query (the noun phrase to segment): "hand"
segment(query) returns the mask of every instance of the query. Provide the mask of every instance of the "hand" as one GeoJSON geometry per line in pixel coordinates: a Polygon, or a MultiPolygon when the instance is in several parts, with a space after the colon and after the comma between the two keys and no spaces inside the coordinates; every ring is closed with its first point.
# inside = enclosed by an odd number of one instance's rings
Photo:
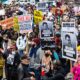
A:
{"type": "Polygon", "coordinates": [[[32,45],[35,45],[35,42],[31,42],[32,45]]]}
{"type": "Polygon", "coordinates": [[[31,80],[37,80],[33,77],[31,77],[31,80]]]}
{"type": "Polygon", "coordinates": [[[35,75],[35,73],[34,72],[30,72],[30,74],[35,75]]]}
{"type": "Polygon", "coordinates": [[[1,48],[0,49],[0,50],[3,54],[4,50],[1,48]]]}

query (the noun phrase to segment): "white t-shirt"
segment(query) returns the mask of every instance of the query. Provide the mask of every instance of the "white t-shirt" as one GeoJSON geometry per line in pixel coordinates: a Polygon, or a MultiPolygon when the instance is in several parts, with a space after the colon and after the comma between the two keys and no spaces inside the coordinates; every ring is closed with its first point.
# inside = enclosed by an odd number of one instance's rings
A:
{"type": "Polygon", "coordinates": [[[9,56],[7,58],[7,64],[9,64],[13,65],[14,61],[14,55],[13,54],[9,54],[9,56]]]}

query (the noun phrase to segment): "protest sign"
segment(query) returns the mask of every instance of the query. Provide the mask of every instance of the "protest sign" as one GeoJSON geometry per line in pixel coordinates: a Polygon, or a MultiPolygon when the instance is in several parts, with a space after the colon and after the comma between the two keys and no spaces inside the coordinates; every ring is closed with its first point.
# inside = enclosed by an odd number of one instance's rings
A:
{"type": "Polygon", "coordinates": [[[46,8],[46,4],[48,3],[45,2],[38,2],[38,4],[37,8],[46,8]]]}
{"type": "Polygon", "coordinates": [[[34,23],[37,24],[43,20],[42,12],[40,11],[35,10],[34,13],[34,23]]]}
{"type": "Polygon", "coordinates": [[[35,0],[30,0],[31,5],[32,4],[35,4],[35,0]]]}
{"type": "Polygon", "coordinates": [[[65,32],[64,30],[62,40],[62,57],[65,58],[69,59],[73,61],[76,61],[77,59],[77,39],[75,34],[73,33],[75,32],[65,32]]]}
{"type": "Polygon", "coordinates": [[[13,17],[10,18],[8,18],[4,20],[0,21],[0,24],[2,27],[3,30],[5,26],[5,29],[11,29],[9,28],[13,27],[13,17]]]}
{"type": "Polygon", "coordinates": [[[31,21],[31,15],[22,16],[24,15],[20,16],[18,16],[18,21],[20,22],[27,21],[31,21]]]}
{"type": "Polygon", "coordinates": [[[48,8],[48,3],[43,1],[44,2],[38,2],[37,6],[37,10],[39,10],[43,12],[44,12],[48,11],[47,6],[48,8]]]}
{"type": "Polygon", "coordinates": [[[76,32],[75,23],[73,22],[62,22],[62,28],[61,32],[62,46],[62,57],[68,59],[73,60],[71,61],[76,61],[77,59],[77,39],[76,35],[77,31],[76,32]]]}
{"type": "Polygon", "coordinates": [[[31,16],[29,15],[25,16],[19,16],[18,19],[19,25],[20,33],[27,33],[32,31],[32,23],[31,16]]]}
{"type": "Polygon", "coordinates": [[[14,26],[13,27],[15,31],[19,32],[19,28],[18,17],[14,17],[13,22],[14,20],[14,26]]]}
{"type": "Polygon", "coordinates": [[[0,9],[0,16],[5,15],[5,9],[0,9]]]}
{"type": "Polygon", "coordinates": [[[53,23],[49,21],[43,21],[39,26],[39,30],[41,42],[41,47],[44,48],[48,47],[49,48],[53,48],[54,46],[53,35],[54,37],[53,24],[53,23]]]}
{"type": "Polygon", "coordinates": [[[39,29],[40,27],[40,38],[52,38],[53,36],[53,23],[49,21],[45,21],[41,23],[39,29]]]}
{"type": "MultiPolygon", "coordinates": [[[[61,33],[62,31],[67,31],[67,32],[70,31],[75,33],[75,35],[78,35],[78,32],[75,26],[75,22],[62,22],[62,28],[61,28],[61,33]]],[[[62,33],[61,34],[62,34],[62,33]]]]}

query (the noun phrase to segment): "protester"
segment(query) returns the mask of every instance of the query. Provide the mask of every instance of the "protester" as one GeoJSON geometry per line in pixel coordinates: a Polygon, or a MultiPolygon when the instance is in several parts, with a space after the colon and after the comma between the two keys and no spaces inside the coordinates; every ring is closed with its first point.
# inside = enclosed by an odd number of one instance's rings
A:
{"type": "Polygon", "coordinates": [[[22,57],[24,55],[24,51],[26,47],[26,38],[25,34],[21,34],[23,35],[19,36],[16,42],[16,47],[17,45],[19,55],[22,57]]]}
{"type": "Polygon", "coordinates": [[[12,47],[11,45],[7,56],[6,63],[6,72],[7,70],[6,78],[9,80],[13,80],[11,79],[16,80],[18,79],[18,74],[17,69],[20,62],[20,57],[18,53],[17,54],[16,49],[14,45],[12,45],[12,47]]]}
{"type": "Polygon", "coordinates": [[[21,62],[18,68],[18,72],[20,73],[18,74],[18,80],[26,80],[26,79],[31,79],[31,80],[34,79],[35,77],[34,78],[32,76],[36,75],[30,71],[29,64],[30,63],[29,57],[25,55],[21,58],[21,62]],[[32,79],[31,78],[32,78],[32,79]]]}
{"type": "MultiPolygon", "coordinates": [[[[45,76],[49,77],[50,73],[50,71],[52,68],[52,61],[51,57],[52,53],[48,50],[49,51],[45,51],[45,54],[42,59],[42,66],[43,64],[42,71],[42,76],[43,76],[43,72],[44,72],[45,75],[44,76],[45,76]],[[46,63],[46,61],[47,61],[47,62],[46,63]]],[[[45,77],[43,77],[43,78],[44,78],[45,77]]]]}
{"type": "Polygon", "coordinates": [[[3,72],[5,74],[5,78],[8,80],[65,80],[66,77],[66,79],[75,80],[80,80],[79,74],[80,74],[79,69],[80,71],[79,64],[79,58],[75,57],[80,53],[80,16],[80,6],[73,1],[73,2],[65,0],[66,1],[61,0],[47,1],[46,2],[41,0],[39,2],[35,0],[35,2],[29,1],[31,2],[22,1],[24,2],[18,1],[13,1],[9,4],[5,4],[5,0],[4,1],[2,0],[0,4],[0,79],[4,78],[3,72]],[[77,61],[77,62],[74,61],[78,60],[77,61]],[[72,28],[74,27],[75,29],[72,28]],[[4,71],[5,68],[5,73],[4,71]]]}

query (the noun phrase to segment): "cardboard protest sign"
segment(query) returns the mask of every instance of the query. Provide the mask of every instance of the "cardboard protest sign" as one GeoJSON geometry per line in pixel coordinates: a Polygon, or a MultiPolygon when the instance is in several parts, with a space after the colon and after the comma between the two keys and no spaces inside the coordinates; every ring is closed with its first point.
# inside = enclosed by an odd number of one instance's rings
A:
{"type": "Polygon", "coordinates": [[[77,41],[76,32],[77,32],[75,28],[75,23],[73,22],[63,22],[62,25],[61,35],[62,43],[62,57],[68,59],[73,60],[71,61],[76,61],[77,59],[77,41]]]}
{"type": "Polygon", "coordinates": [[[0,24],[2,27],[3,30],[5,26],[5,29],[11,29],[9,28],[13,27],[13,17],[10,18],[8,18],[4,20],[0,21],[0,24]]]}
{"type": "Polygon", "coordinates": [[[35,10],[34,13],[34,23],[37,24],[43,20],[42,12],[40,11],[35,10]]]}
{"type": "Polygon", "coordinates": [[[0,9],[0,16],[5,15],[5,9],[0,9]]]}
{"type": "Polygon", "coordinates": [[[45,21],[41,23],[39,29],[40,27],[40,38],[49,38],[53,37],[53,23],[49,21],[45,21]]]}
{"type": "Polygon", "coordinates": [[[74,34],[77,35],[78,35],[78,32],[76,28],[75,27],[75,22],[62,22],[62,25],[61,32],[64,31],[68,32],[69,31],[76,33],[74,34]]]}
{"type": "Polygon", "coordinates": [[[48,4],[44,1],[42,2],[38,2],[38,4],[37,8],[46,8],[46,4],[48,4]]]}
{"type": "Polygon", "coordinates": [[[31,16],[29,15],[25,16],[19,16],[18,19],[19,25],[20,33],[27,33],[32,31],[32,23],[31,16]]]}
{"type": "Polygon", "coordinates": [[[64,30],[62,40],[62,53],[63,51],[62,57],[65,58],[69,59],[73,61],[76,61],[77,59],[77,39],[75,34],[73,33],[75,32],[65,32],[64,30]]]}
{"type": "Polygon", "coordinates": [[[19,32],[19,28],[18,17],[14,17],[13,22],[14,20],[14,26],[13,27],[15,31],[19,32]]]}
{"type": "Polygon", "coordinates": [[[49,48],[53,48],[54,46],[53,35],[54,37],[53,24],[53,23],[49,21],[43,21],[39,26],[39,30],[41,42],[41,47],[44,48],[48,47],[49,48]]]}

